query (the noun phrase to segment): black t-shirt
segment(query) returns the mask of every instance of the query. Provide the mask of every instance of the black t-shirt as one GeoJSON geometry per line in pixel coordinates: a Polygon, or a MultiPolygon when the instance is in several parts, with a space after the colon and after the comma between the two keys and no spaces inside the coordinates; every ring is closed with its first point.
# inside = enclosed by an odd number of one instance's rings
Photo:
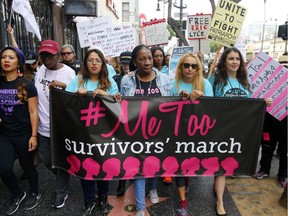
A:
{"type": "Polygon", "coordinates": [[[3,120],[0,124],[0,133],[7,136],[14,136],[23,135],[31,132],[30,116],[28,109],[28,101],[24,99],[20,101],[17,95],[18,91],[17,86],[24,82],[25,84],[25,88],[27,92],[27,99],[33,97],[37,96],[37,91],[33,82],[29,80],[22,78],[18,78],[12,81],[7,81],[4,77],[0,81],[0,118],[3,120]]]}
{"type": "Polygon", "coordinates": [[[161,94],[160,90],[157,86],[156,79],[151,80],[153,81],[145,82],[139,81],[139,80],[136,76],[136,87],[134,96],[161,96],[161,94]]]}

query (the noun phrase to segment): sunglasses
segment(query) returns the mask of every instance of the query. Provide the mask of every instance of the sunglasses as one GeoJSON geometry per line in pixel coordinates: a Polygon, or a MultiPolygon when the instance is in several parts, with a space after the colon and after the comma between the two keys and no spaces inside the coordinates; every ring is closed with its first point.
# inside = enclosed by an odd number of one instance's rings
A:
{"type": "Polygon", "coordinates": [[[74,52],[61,52],[61,55],[69,55],[73,53],[74,52]]]}
{"type": "Polygon", "coordinates": [[[184,68],[187,69],[188,69],[191,65],[192,69],[197,69],[198,68],[198,64],[195,64],[183,63],[184,68]]]}

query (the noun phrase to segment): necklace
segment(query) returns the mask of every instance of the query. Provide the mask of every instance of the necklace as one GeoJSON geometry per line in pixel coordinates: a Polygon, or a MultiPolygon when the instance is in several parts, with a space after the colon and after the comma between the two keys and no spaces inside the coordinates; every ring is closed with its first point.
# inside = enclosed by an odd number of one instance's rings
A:
{"type": "MultiPolygon", "coordinates": [[[[142,90],[141,82],[139,76],[137,77],[140,90],[140,93],[143,97],[144,95],[144,90],[143,88],[142,90]],[[142,91],[143,90],[143,94],[142,91]]],[[[152,80],[150,80],[149,89],[148,87],[146,96],[148,96],[150,94],[150,90],[152,85],[152,80]]]]}
{"type": "Polygon", "coordinates": [[[49,96],[50,92],[49,91],[49,87],[51,82],[56,79],[57,75],[57,70],[55,71],[55,75],[53,79],[50,81],[46,80],[47,78],[46,79],[47,74],[47,70],[49,69],[45,68],[44,77],[43,90],[44,94],[49,102],[49,96]],[[48,91],[46,90],[47,88],[48,87],[48,91]],[[47,85],[48,82],[48,86],[47,85]]]}

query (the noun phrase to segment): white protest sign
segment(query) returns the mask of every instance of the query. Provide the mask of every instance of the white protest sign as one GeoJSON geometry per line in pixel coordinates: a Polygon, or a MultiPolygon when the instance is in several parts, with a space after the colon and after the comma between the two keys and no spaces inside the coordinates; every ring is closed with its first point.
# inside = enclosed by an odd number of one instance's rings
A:
{"type": "Polygon", "coordinates": [[[169,75],[170,79],[174,79],[175,78],[176,70],[177,65],[179,60],[182,56],[183,54],[191,52],[192,54],[193,50],[193,47],[191,46],[182,46],[184,47],[179,47],[173,48],[172,53],[170,58],[169,69],[169,75]]]}
{"type": "Polygon", "coordinates": [[[238,4],[234,3],[233,1],[227,0],[219,0],[208,32],[207,39],[214,41],[227,47],[233,47],[237,41],[239,35],[246,15],[247,9],[238,4]]]}
{"type": "Polygon", "coordinates": [[[93,34],[89,34],[89,31],[88,33],[91,46],[100,46],[103,50],[106,56],[120,56],[120,53],[126,51],[132,51],[135,46],[135,29],[129,24],[125,24],[123,25],[117,26],[113,26],[108,28],[107,27],[105,31],[93,34]]]}
{"type": "Polygon", "coordinates": [[[87,47],[91,45],[89,40],[89,34],[91,34],[92,35],[100,32],[104,32],[105,31],[107,27],[112,26],[112,19],[109,17],[98,17],[100,18],[95,18],[87,21],[79,22],[76,24],[77,30],[80,46],[82,48],[87,47]]]}
{"type": "Polygon", "coordinates": [[[154,21],[153,23],[149,24],[146,23],[144,26],[144,30],[146,41],[146,45],[149,46],[165,44],[168,44],[169,40],[168,41],[169,35],[169,33],[167,29],[167,23],[162,21],[160,22],[154,21]]]}
{"type": "Polygon", "coordinates": [[[288,97],[287,93],[288,89],[288,71],[285,67],[274,60],[265,53],[261,51],[256,56],[247,66],[249,77],[251,81],[251,90],[253,91],[252,96],[254,98],[273,98],[273,106],[266,108],[269,113],[280,121],[286,117],[288,113],[287,107],[288,97]]]}
{"type": "Polygon", "coordinates": [[[195,15],[189,15],[187,18],[187,26],[188,36],[188,40],[202,39],[206,39],[207,33],[208,35],[209,26],[211,22],[211,14],[197,14],[195,15]]]}

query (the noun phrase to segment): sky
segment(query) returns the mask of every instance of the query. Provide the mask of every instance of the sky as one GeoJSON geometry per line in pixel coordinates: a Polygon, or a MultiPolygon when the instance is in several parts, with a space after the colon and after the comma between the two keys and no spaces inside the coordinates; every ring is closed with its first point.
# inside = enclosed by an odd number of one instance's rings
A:
{"type": "MultiPolygon", "coordinates": [[[[266,18],[267,22],[272,23],[276,23],[280,25],[284,24],[288,19],[288,0],[242,0],[239,4],[247,9],[247,13],[245,18],[244,25],[253,24],[251,23],[259,22],[263,23],[264,17],[264,8],[266,8],[266,18]],[[264,7],[264,1],[266,1],[266,7],[264,7]]],[[[156,18],[163,18],[164,14],[167,18],[167,10],[168,4],[164,5],[166,8],[164,13],[163,11],[163,0],[160,3],[160,7],[161,11],[159,12],[156,11],[157,5],[157,0],[139,0],[139,9],[140,13],[144,13],[148,20],[156,18]]],[[[188,15],[195,15],[196,13],[200,13],[207,14],[212,13],[211,5],[209,0],[183,0],[183,5],[187,4],[187,9],[183,9],[183,13],[188,13],[188,15]]],[[[173,6],[172,17],[175,12],[178,13],[181,11],[173,6]]],[[[178,6],[180,5],[180,0],[176,0],[178,6]]],[[[216,7],[219,0],[215,0],[216,7]]],[[[175,0],[172,0],[174,4],[175,0]]]]}

